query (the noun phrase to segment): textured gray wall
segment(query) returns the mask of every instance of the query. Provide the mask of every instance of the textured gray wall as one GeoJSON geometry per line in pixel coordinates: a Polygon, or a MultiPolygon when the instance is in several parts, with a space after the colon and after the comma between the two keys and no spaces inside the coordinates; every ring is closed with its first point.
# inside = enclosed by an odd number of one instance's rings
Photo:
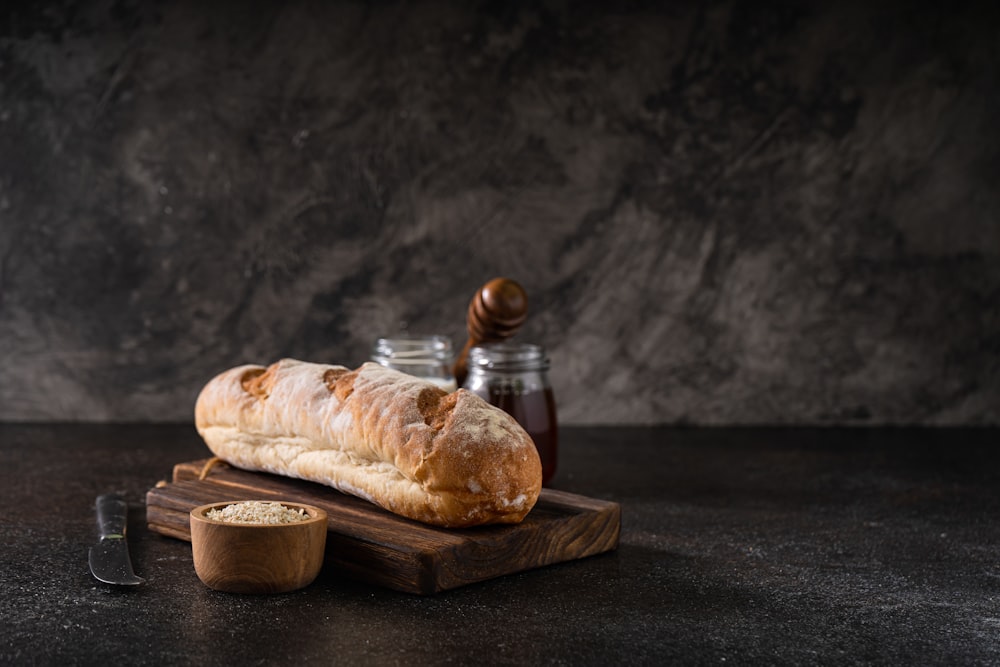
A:
{"type": "Polygon", "coordinates": [[[563,423],[644,423],[997,424],[1000,420],[1000,34],[996,15],[950,3],[610,3],[422,2],[165,2],[26,3],[0,8],[0,420],[189,420],[197,390],[215,372],[239,363],[291,357],[353,365],[364,360],[374,335],[400,330],[448,333],[461,344],[466,306],[475,289],[497,274],[519,279],[531,296],[532,313],[521,337],[548,345],[563,423]]]}

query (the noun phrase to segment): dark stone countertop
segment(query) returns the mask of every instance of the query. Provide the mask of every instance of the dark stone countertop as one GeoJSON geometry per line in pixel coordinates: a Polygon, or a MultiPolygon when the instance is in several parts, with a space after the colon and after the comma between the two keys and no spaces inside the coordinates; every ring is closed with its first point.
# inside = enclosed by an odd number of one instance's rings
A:
{"type": "Polygon", "coordinates": [[[442,664],[748,664],[996,664],[1000,659],[1000,454],[998,430],[565,428],[556,488],[621,503],[623,514],[621,545],[610,554],[513,575],[424,598],[353,582],[325,569],[309,588],[278,596],[241,596],[213,592],[200,583],[193,570],[190,544],[151,533],[144,524],[144,494],[178,462],[208,455],[191,425],[0,425],[0,544],[0,664],[442,664]],[[134,564],[147,583],[127,591],[98,583],[87,571],[86,550],[95,539],[94,498],[113,489],[124,493],[133,506],[128,529],[134,564]]]}

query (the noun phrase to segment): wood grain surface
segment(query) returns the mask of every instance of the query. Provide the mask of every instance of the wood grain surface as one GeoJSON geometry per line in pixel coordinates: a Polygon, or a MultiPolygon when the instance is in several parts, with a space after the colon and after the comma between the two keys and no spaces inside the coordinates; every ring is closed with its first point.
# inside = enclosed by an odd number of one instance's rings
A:
{"type": "Polygon", "coordinates": [[[270,499],[311,504],[321,508],[329,514],[325,567],[331,567],[351,577],[404,592],[426,595],[509,574],[616,550],[621,528],[621,510],[619,504],[551,489],[543,489],[535,507],[519,525],[487,526],[461,530],[439,528],[402,518],[363,500],[315,483],[262,473],[243,471],[223,464],[213,467],[204,479],[199,479],[207,460],[180,463],[174,467],[172,482],[159,484],[147,492],[147,520],[150,530],[174,538],[190,541],[189,511],[198,505],[229,500],[270,499]]]}

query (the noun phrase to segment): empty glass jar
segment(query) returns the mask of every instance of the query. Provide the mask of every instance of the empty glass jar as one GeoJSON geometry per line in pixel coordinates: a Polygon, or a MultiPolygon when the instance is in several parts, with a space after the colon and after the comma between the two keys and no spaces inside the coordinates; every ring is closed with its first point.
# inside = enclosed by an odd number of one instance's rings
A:
{"type": "Polygon", "coordinates": [[[431,381],[450,392],[457,388],[453,372],[454,357],[451,339],[443,335],[405,336],[385,337],[376,339],[370,359],[382,365],[431,381]]]}

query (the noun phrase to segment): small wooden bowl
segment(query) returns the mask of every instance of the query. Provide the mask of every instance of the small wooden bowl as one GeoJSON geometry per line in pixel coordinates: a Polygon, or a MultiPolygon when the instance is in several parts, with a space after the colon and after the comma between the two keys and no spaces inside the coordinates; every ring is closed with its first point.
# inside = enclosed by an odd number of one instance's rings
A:
{"type": "Polygon", "coordinates": [[[277,524],[257,524],[225,522],[208,518],[204,515],[211,510],[246,501],[229,501],[202,505],[190,511],[190,529],[195,571],[202,582],[213,589],[226,592],[255,594],[288,592],[307,586],[317,577],[323,563],[327,533],[327,513],[320,508],[298,503],[280,501],[283,506],[296,510],[301,509],[311,518],[293,523],[277,524]]]}

